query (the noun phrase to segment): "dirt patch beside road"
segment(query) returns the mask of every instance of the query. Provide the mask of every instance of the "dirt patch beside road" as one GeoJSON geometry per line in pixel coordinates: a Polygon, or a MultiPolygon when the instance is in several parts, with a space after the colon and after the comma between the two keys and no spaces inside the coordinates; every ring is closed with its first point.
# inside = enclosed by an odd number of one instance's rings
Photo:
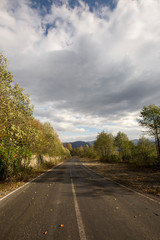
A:
{"type": "Polygon", "coordinates": [[[146,193],[152,194],[156,196],[160,197],[160,168],[141,168],[135,167],[129,164],[123,163],[102,163],[101,161],[97,160],[93,160],[85,158],[81,158],[81,162],[92,169],[96,172],[104,176],[112,178],[112,179],[131,186],[146,193]]]}
{"type": "Polygon", "coordinates": [[[28,182],[32,180],[37,177],[43,173],[44,173],[53,167],[54,167],[61,163],[63,161],[61,160],[55,159],[55,161],[53,162],[46,162],[37,168],[29,169],[27,171],[27,169],[23,172],[22,172],[18,175],[6,180],[2,181],[0,181],[0,199],[5,196],[9,194],[11,192],[15,190],[23,185],[28,182]]]}
{"type": "Polygon", "coordinates": [[[0,181],[0,199],[16,189],[23,185],[27,182],[35,178],[41,174],[47,171],[47,169],[39,169],[41,170],[36,170],[32,171],[26,175],[19,178],[20,177],[15,177],[4,181],[0,181]]]}

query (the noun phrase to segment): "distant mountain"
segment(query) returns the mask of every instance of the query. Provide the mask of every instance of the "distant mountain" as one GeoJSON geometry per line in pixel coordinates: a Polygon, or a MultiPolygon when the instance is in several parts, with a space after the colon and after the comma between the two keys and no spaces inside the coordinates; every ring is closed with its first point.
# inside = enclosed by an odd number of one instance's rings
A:
{"type": "MultiPolygon", "coordinates": [[[[96,140],[92,141],[84,142],[86,141],[80,141],[70,142],[72,144],[72,148],[74,149],[81,146],[84,147],[85,145],[89,145],[87,146],[92,145],[93,145],[95,141],[96,140]]],[[[135,139],[131,140],[135,145],[138,145],[139,141],[139,139],[135,139]]],[[[68,142],[63,143],[63,144],[65,147],[67,143],[70,143],[68,142]]],[[[154,139],[150,139],[151,142],[154,142],[154,139]]]]}
{"type": "MultiPolygon", "coordinates": [[[[135,139],[131,140],[135,145],[138,145],[139,141],[139,139],[135,139]]],[[[152,137],[151,139],[148,139],[153,143],[155,143],[155,141],[152,137]]]]}
{"type": "MultiPolygon", "coordinates": [[[[77,141],[73,142],[70,142],[71,143],[72,147],[72,149],[73,149],[77,148],[81,146],[84,147],[85,145],[89,145],[87,146],[92,145],[93,145],[95,141],[87,141],[89,142],[81,141],[77,141]]],[[[131,141],[136,145],[138,145],[139,139],[134,139],[132,140],[131,141]]],[[[63,143],[64,147],[65,145],[66,147],[67,143],[70,143],[68,142],[63,143]]]]}
{"type": "MultiPolygon", "coordinates": [[[[72,146],[73,149],[81,146],[84,147],[86,145],[93,145],[95,141],[91,141],[87,142],[83,141],[77,141],[73,142],[70,142],[72,146]]],[[[66,142],[62,144],[65,146],[68,142],[66,142]]]]}

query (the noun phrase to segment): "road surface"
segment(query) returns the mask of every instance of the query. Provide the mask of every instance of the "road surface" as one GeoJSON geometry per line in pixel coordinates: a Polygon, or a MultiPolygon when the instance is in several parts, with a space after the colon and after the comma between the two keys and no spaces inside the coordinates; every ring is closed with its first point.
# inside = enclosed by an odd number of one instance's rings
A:
{"type": "Polygon", "coordinates": [[[0,239],[3,240],[82,240],[160,240],[160,203],[152,200],[146,197],[128,189],[116,183],[99,176],[82,165],[78,158],[72,158],[26,185],[9,196],[0,200],[0,239]]]}

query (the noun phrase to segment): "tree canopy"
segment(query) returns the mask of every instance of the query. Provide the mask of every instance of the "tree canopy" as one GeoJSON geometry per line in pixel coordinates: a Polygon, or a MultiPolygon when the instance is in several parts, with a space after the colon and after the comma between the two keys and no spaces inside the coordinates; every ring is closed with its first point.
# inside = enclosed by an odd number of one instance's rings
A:
{"type": "Polygon", "coordinates": [[[8,71],[7,66],[7,59],[0,53],[0,178],[4,178],[17,172],[22,166],[22,158],[24,163],[28,163],[30,158],[32,154],[43,155],[41,154],[46,154],[50,156],[60,156],[69,155],[69,151],[64,148],[58,136],[55,132],[53,128],[50,123],[42,123],[33,117],[33,106],[31,105],[29,95],[24,93],[24,89],[19,86],[14,80],[14,76],[8,71]]]}
{"type": "Polygon", "coordinates": [[[154,136],[157,148],[158,159],[159,158],[160,160],[160,106],[157,106],[153,104],[152,104],[148,106],[144,106],[141,112],[140,113],[140,119],[138,119],[139,124],[142,126],[147,128],[146,134],[148,134],[152,136],[154,136]]]}
{"type": "Polygon", "coordinates": [[[107,133],[103,131],[97,135],[97,138],[94,144],[95,149],[98,153],[99,154],[101,159],[106,160],[108,158],[109,161],[109,158],[113,153],[115,150],[114,143],[114,139],[112,134],[107,133]]]}

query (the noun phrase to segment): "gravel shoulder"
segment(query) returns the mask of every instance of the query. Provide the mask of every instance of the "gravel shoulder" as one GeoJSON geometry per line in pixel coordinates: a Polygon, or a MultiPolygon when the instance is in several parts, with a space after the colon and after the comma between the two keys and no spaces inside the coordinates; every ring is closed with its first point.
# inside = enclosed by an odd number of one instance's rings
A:
{"type": "Polygon", "coordinates": [[[97,173],[101,174],[101,175],[109,177],[112,179],[128,185],[134,187],[134,188],[146,193],[154,195],[160,197],[160,168],[138,168],[126,163],[104,163],[98,160],[89,159],[85,158],[81,158],[81,162],[85,165],[92,169],[97,173]]]}

